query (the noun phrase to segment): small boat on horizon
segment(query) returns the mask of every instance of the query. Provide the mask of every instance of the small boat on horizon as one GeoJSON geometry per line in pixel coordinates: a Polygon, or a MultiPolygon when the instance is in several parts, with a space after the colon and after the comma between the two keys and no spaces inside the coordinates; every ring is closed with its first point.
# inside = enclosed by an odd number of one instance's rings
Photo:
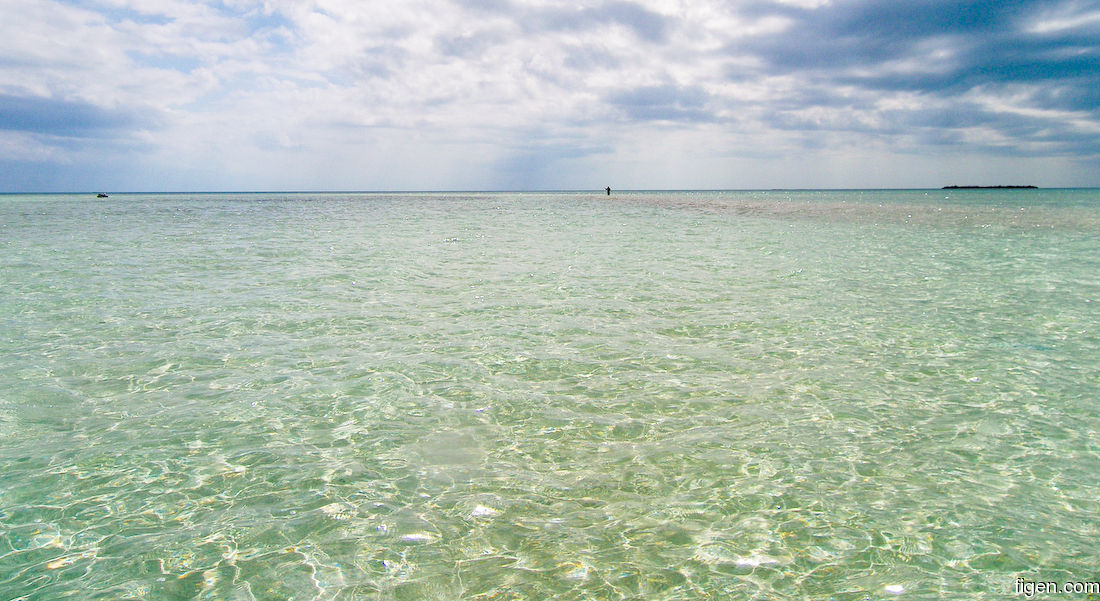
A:
{"type": "Polygon", "coordinates": [[[108,195],[105,193],[98,193],[97,196],[97,198],[108,198],[108,195]]]}

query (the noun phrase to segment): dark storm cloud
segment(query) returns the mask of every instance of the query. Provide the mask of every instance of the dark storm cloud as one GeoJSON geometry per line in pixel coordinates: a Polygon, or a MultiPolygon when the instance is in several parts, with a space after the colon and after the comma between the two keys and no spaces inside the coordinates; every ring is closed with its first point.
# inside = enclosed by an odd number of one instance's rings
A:
{"type": "Polygon", "coordinates": [[[110,131],[131,128],[138,125],[138,120],[131,114],[123,111],[106,109],[86,103],[35,97],[0,95],[0,130],[5,130],[73,137],[96,137],[110,131]]]}
{"type": "MultiPolygon", "coordinates": [[[[917,134],[926,140],[946,132],[956,132],[973,127],[987,127],[1003,135],[1003,141],[985,143],[983,149],[994,154],[1024,156],[1035,153],[1038,146],[1048,154],[1076,155],[1093,154],[1097,151],[1097,140],[1095,135],[1078,131],[1065,124],[1046,118],[992,111],[977,105],[962,104],[949,111],[904,111],[884,114],[884,118],[892,122],[898,134],[917,134]]],[[[953,144],[959,142],[954,136],[944,136],[943,144],[953,144]]]]}
{"type": "Polygon", "coordinates": [[[1069,85],[1062,86],[1054,85],[1033,91],[1031,95],[1036,104],[1057,110],[1088,110],[1100,107],[1100,85],[1077,86],[1069,85]]]}
{"type": "Polygon", "coordinates": [[[820,132],[849,133],[890,139],[900,143],[930,147],[956,147],[962,145],[996,156],[1028,156],[1041,155],[1080,156],[1097,154],[1098,143],[1096,134],[1078,131],[1069,124],[1039,116],[1029,116],[990,110],[975,103],[959,102],[947,110],[922,108],[902,110],[887,110],[874,113],[828,113],[823,118],[778,110],[768,114],[767,121],[776,129],[802,133],[812,136],[820,132]],[[983,141],[968,140],[965,132],[974,128],[983,128],[999,133],[999,139],[983,141]]]}
{"type": "Polygon", "coordinates": [[[1080,49],[1017,38],[994,44],[990,40],[969,45],[959,58],[958,62],[941,73],[911,74],[888,73],[859,76],[839,74],[836,81],[860,85],[872,89],[929,92],[941,94],[962,92],[983,85],[997,85],[1027,83],[1063,86],[1063,96],[1058,104],[1059,108],[1070,110],[1097,110],[1095,89],[1100,82],[1100,52],[1095,48],[1080,49]]]}
{"type": "Polygon", "coordinates": [[[1012,0],[1000,2],[957,2],[942,0],[919,0],[903,2],[890,2],[861,0],[835,3],[814,9],[794,9],[790,7],[755,4],[744,12],[756,17],[772,14],[792,19],[795,23],[782,34],[764,38],[756,38],[737,44],[733,48],[764,58],[771,70],[792,71],[824,68],[828,69],[871,65],[905,56],[916,43],[932,38],[953,35],[1000,37],[1029,5],[1043,5],[1036,1],[1012,0]]]}
{"type": "Polygon", "coordinates": [[[1040,146],[1055,154],[1100,154],[1100,135],[1078,127],[1056,112],[1068,110],[1100,119],[1100,1],[1052,2],[1048,0],[917,0],[901,2],[860,0],[840,1],[816,8],[797,8],[760,1],[740,6],[741,14],[750,18],[783,17],[790,25],[780,33],[742,38],[724,49],[730,55],[755,57],[757,68],[740,66],[727,72],[730,81],[742,81],[755,75],[785,75],[795,78],[809,92],[792,94],[763,110],[765,123],[780,129],[848,131],[882,135],[920,134],[914,138],[956,143],[964,138],[954,133],[969,128],[993,129],[1009,140],[997,147],[1009,153],[1040,146]],[[876,101],[897,93],[913,94],[922,106],[886,111],[873,109],[876,101]],[[1015,109],[980,106],[970,103],[970,92],[1012,100],[1015,109]],[[823,116],[806,114],[810,108],[853,109],[823,116]]]}
{"type": "MultiPolygon", "coordinates": [[[[873,89],[900,89],[940,93],[985,84],[1068,81],[1085,88],[1100,81],[1100,27],[1095,23],[1046,32],[1029,29],[1043,13],[1056,5],[1047,0],[966,1],[926,0],[895,2],[859,0],[832,4],[821,8],[796,10],[789,7],[772,7],[773,14],[793,19],[793,25],[782,34],[736,42],[728,50],[756,56],[763,61],[769,73],[801,73],[841,82],[858,83],[873,89]],[[955,52],[942,71],[917,75],[890,73],[859,75],[850,74],[854,69],[874,69],[892,61],[907,60],[935,62],[927,53],[944,44],[955,52]]],[[[1100,11],[1100,2],[1073,3],[1078,10],[1100,11]]],[[[758,16],[766,13],[768,7],[756,3],[747,11],[758,16]]]]}

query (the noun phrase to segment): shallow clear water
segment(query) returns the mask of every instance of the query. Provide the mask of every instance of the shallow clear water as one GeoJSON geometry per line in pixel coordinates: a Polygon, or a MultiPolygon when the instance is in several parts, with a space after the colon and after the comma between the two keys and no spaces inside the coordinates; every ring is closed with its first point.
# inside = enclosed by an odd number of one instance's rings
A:
{"type": "Polygon", "coordinates": [[[1000,599],[1014,596],[1014,580],[1097,580],[1100,527],[1100,190],[980,191],[907,191],[615,193],[121,195],[0,197],[0,599],[157,599],[1000,599]]]}

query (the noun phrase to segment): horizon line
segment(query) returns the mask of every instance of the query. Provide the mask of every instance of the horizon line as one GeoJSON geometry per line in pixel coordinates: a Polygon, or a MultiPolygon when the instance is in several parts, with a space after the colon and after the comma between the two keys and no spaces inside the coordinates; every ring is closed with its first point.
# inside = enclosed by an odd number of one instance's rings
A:
{"type": "MultiPolygon", "coordinates": [[[[123,195],[150,194],[419,194],[442,193],[592,193],[605,194],[606,188],[585,188],[567,189],[533,188],[529,189],[432,189],[324,190],[320,189],[274,190],[138,190],[106,192],[98,190],[58,191],[1,191],[0,195],[31,195],[36,194],[69,195],[96,194],[105,193],[123,195]]],[[[1079,190],[1100,189],[1100,186],[1055,186],[1049,187],[1025,185],[949,185],[932,187],[833,187],[811,188],[805,187],[779,188],[633,188],[611,189],[612,193],[681,192],[787,192],[810,191],[954,191],[971,189],[984,190],[1079,190]]]]}

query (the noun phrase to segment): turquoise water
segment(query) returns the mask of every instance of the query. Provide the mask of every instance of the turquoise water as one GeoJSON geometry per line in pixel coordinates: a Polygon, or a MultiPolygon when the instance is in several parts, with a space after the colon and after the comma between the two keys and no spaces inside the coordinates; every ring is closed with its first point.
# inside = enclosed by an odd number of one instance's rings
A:
{"type": "Polygon", "coordinates": [[[950,191],[401,194],[279,194],[0,196],[0,599],[464,599],[1013,599],[1016,578],[1062,582],[1100,580],[1100,236],[1100,190],[950,191]]]}

